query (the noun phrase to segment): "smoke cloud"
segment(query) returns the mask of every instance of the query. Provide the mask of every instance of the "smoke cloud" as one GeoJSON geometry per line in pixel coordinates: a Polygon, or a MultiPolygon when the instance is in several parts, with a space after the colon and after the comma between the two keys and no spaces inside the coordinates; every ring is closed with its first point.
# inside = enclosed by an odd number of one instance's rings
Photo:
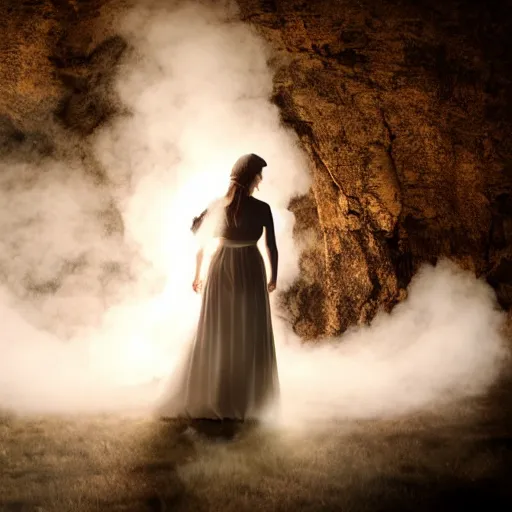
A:
{"type": "Polygon", "coordinates": [[[408,298],[388,314],[382,313],[374,319],[370,326],[350,330],[343,337],[342,343],[335,339],[325,341],[323,345],[297,350],[293,340],[282,347],[280,357],[287,362],[281,368],[284,395],[281,421],[287,423],[289,418],[301,423],[327,419],[389,417],[449,403],[454,400],[481,395],[494,382],[508,357],[508,351],[501,335],[504,319],[502,313],[496,309],[494,291],[484,282],[446,260],[435,266],[425,265],[411,281],[408,298]]]}
{"type": "MultiPolygon", "coordinates": [[[[292,237],[294,217],[286,208],[291,197],[306,192],[310,184],[307,163],[293,134],[280,125],[278,109],[268,101],[272,91],[272,71],[268,66],[269,50],[251,27],[240,22],[232,6],[214,7],[195,3],[170,2],[164,7],[135,7],[120,21],[119,30],[131,46],[118,71],[117,90],[128,114],[120,116],[89,138],[95,161],[105,170],[108,180],[98,185],[84,159],[69,157],[29,163],[3,162],[0,171],[0,224],[3,235],[0,245],[0,311],[4,327],[0,340],[0,408],[24,412],[81,412],[149,406],[156,397],[154,382],[169,376],[193,335],[201,299],[190,289],[194,271],[195,242],[190,230],[191,219],[226,191],[231,166],[242,153],[259,153],[268,163],[259,194],[273,209],[280,252],[280,288],[290,285],[298,273],[298,252],[292,237]]],[[[345,334],[342,342],[330,339],[311,347],[303,346],[277,314],[274,320],[282,392],[281,419],[285,423],[399,414],[451,399],[482,393],[496,378],[507,353],[499,333],[503,319],[495,305],[493,291],[484,283],[446,261],[434,268],[426,265],[411,282],[409,297],[389,315],[379,315],[370,326],[357,328],[345,334]]]]}

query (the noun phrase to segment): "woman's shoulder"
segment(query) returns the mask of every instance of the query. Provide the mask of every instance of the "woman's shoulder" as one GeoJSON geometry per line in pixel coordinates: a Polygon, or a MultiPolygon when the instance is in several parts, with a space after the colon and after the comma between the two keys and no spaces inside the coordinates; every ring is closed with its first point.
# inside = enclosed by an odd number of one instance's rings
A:
{"type": "Polygon", "coordinates": [[[249,199],[252,205],[262,211],[266,211],[270,209],[270,208],[269,204],[265,202],[255,198],[251,196],[249,199]]]}

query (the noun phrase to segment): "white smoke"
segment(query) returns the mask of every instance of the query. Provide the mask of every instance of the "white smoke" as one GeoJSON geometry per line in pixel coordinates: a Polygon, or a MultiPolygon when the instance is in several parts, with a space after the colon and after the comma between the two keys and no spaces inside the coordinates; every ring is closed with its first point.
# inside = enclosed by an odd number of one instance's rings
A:
{"type": "Polygon", "coordinates": [[[373,320],[371,326],[353,329],[345,334],[342,340],[327,340],[321,345],[297,350],[292,342],[282,347],[280,357],[287,362],[280,367],[283,387],[283,407],[281,421],[306,422],[329,419],[385,417],[445,404],[460,398],[476,396],[485,391],[496,379],[509,353],[501,335],[504,319],[503,314],[496,308],[494,293],[486,283],[446,260],[435,266],[425,265],[412,280],[409,289],[409,296],[389,314],[382,313],[373,320]]]}
{"type": "MultiPolygon", "coordinates": [[[[81,161],[71,165],[48,160],[36,166],[5,164],[1,174],[1,226],[5,235],[0,243],[0,262],[4,283],[0,301],[4,330],[0,340],[0,406],[21,411],[78,411],[135,406],[152,397],[151,388],[136,387],[168,375],[193,334],[200,299],[191,292],[195,248],[190,226],[192,218],[226,190],[231,166],[240,155],[254,151],[268,162],[259,196],[273,207],[280,254],[279,286],[284,290],[298,274],[298,254],[292,238],[293,216],[286,208],[290,198],[309,189],[308,168],[294,136],[280,125],[278,109],[270,103],[272,72],[268,65],[269,52],[261,38],[247,25],[237,20],[235,9],[169,2],[164,8],[138,7],[120,21],[119,30],[133,48],[122,64],[117,81],[118,92],[130,113],[98,131],[92,139],[96,155],[113,185],[102,191],[86,175],[81,161]],[[106,237],[98,212],[105,211],[106,198],[113,199],[123,215],[124,236],[106,237]],[[30,294],[30,282],[49,285],[51,293],[30,294]],[[56,274],[60,285],[51,290],[56,274]]],[[[310,347],[303,346],[277,316],[275,326],[282,390],[282,415],[285,421],[322,420],[333,417],[361,417],[402,413],[443,400],[483,392],[496,377],[505,354],[499,330],[502,317],[495,309],[492,290],[484,283],[446,263],[435,268],[425,267],[413,281],[409,298],[389,315],[378,316],[370,327],[354,329],[340,340],[332,340],[310,347]]]]}

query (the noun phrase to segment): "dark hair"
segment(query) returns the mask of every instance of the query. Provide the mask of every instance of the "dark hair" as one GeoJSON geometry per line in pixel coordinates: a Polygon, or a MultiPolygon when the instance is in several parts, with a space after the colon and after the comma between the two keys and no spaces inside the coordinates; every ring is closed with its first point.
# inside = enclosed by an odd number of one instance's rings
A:
{"type": "Polygon", "coordinates": [[[237,181],[232,180],[225,197],[229,200],[228,204],[226,208],[226,218],[228,225],[238,226],[238,220],[240,211],[244,198],[248,197],[250,188],[251,185],[256,176],[256,174],[248,185],[241,184],[237,181]]]}
{"type": "MultiPolygon", "coordinates": [[[[231,183],[225,196],[228,200],[226,211],[226,220],[228,224],[238,226],[238,222],[241,206],[245,198],[249,196],[250,189],[256,177],[261,174],[263,169],[267,164],[264,159],[254,154],[246,154],[239,158],[235,163],[231,172],[231,183]]],[[[204,210],[198,217],[194,217],[191,228],[192,232],[196,233],[199,229],[208,211],[204,210]]]]}
{"type": "Polygon", "coordinates": [[[263,158],[251,153],[242,156],[236,161],[232,169],[231,176],[231,183],[226,194],[228,201],[226,212],[228,225],[233,225],[237,226],[241,206],[245,198],[249,196],[250,189],[256,177],[261,174],[262,170],[267,164],[263,158]]]}

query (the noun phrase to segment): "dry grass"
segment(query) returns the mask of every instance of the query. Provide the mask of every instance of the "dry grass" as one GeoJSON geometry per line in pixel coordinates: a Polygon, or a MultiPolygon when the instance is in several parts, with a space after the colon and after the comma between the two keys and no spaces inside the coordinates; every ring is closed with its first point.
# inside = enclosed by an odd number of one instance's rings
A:
{"type": "Polygon", "coordinates": [[[459,510],[472,506],[487,510],[512,510],[511,472],[506,472],[512,461],[512,440],[510,416],[504,408],[510,405],[510,386],[503,386],[490,397],[453,407],[448,411],[419,415],[398,420],[332,424],[321,431],[291,432],[254,425],[216,425],[209,423],[164,422],[132,417],[114,417],[24,418],[4,416],[0,421],[0,511],[215,511],[298,510],[302,511],[459,510]]]}

